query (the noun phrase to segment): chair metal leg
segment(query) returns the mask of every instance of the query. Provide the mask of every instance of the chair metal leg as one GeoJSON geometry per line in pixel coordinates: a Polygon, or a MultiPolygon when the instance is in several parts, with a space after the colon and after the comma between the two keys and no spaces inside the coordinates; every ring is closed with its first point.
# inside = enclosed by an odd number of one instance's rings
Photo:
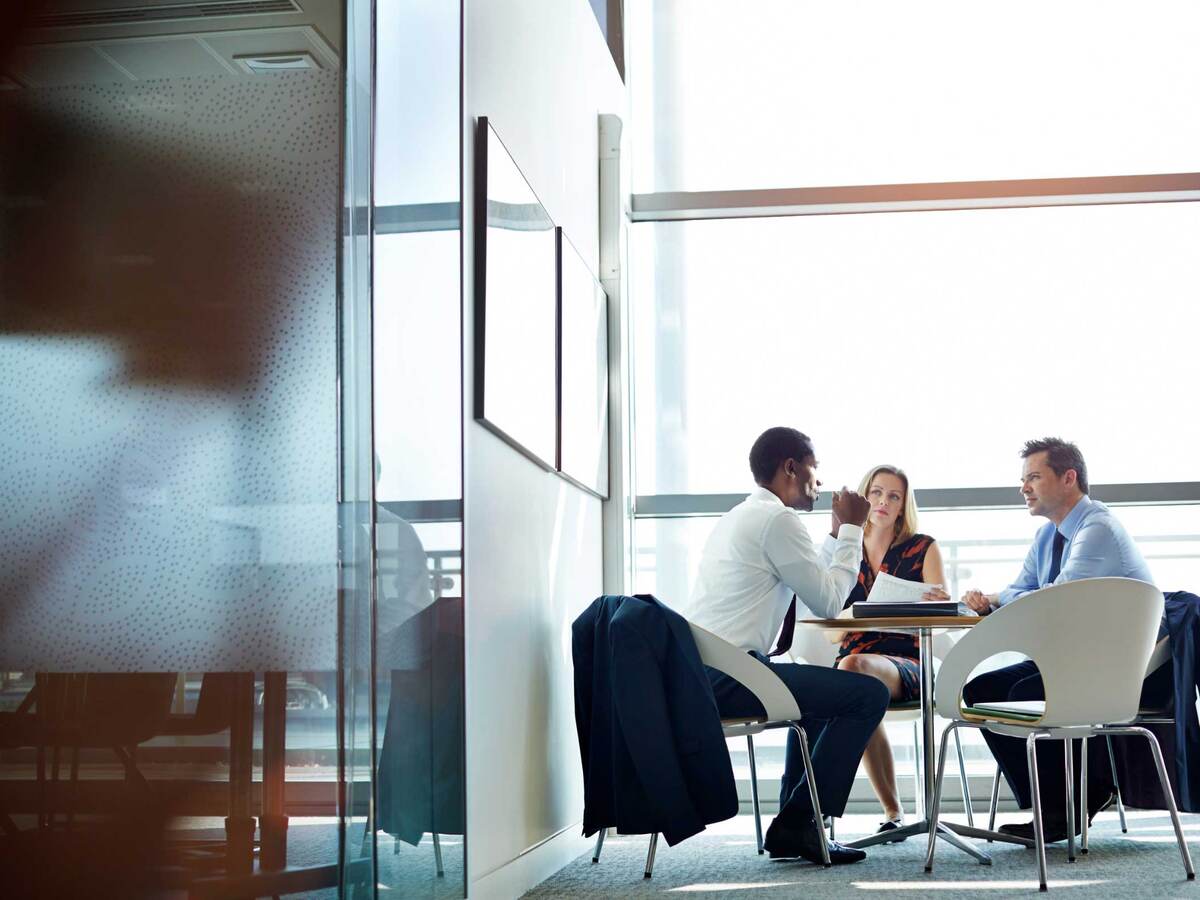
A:
{"type": "Polygon", "coordinates": [[[46,757],[45,744],[39,743],[36,750],[36,772],[38,800],[38,812],[37,821],[39,830],[48,827],[47,811],[48,807],[46,772],[46,757]]]}
{"type": "Polygon", "coordinates": [[[828,834],[829,840],[836,840],[835,834],[836,820],[834,817],[829,817],[828,834]]]}
{"type": "Polygon", "coordinates": [[[1038,735],[1032,733],[1027,736],[1026,742],[1027,762],[1029,770],[1034,818],[1035,848],[1037,856],[1039,879],[1039,891],[1047,891],[1047,874],[1043,818],[1040,800],[1040,785],[1038,775],[1036,752],[1036,742],[1038,735]]]}
{"type": "Polygon", "coordinates": [[[1075,863],[1075,812],[1073,750],[1074,740],[1070,738],[1063,739],[1064,756],[1066,812],[1067,828],[1068,862],[1075,863]]]}
{"type": "MultiPolygon", "coordinates": [[[[994,831],[998,804],[998,800],[1001,777],[1001,769],[997,766],[992,785],[990,799],[989,812],[988,831],[994,831]]],[[[991,843],[993,839],[989,838],[987,842],[991,843]]]]}
{"type": "Polygon", "coordinates": [[[757,781],[755,754],[752,735],[746,734],[749,762],[753,810],[756,838],[757,851],[760,856],[764,853],[764,848],[761,821],[760,804],[757,781]]]}
{"type": "Polygon", "coordinates": [[[644,872],[644,879],[651,879],[655,858],[656,850],[658,839],[658,832],[651,835],[644,872]]]}
{"type": "Polygon", "coordinates": [[[1112,775],[1116,792],[1118,813],[1122,833],[1127,833],[1127,825],[1125,812],[1115,761],[1115,756],[1112,743],[1112,739],[1110,735],[1105,736],[1112,775]]]}
{"type": "Polygon", "coordinates": [[[915,811],[918,819],[926,819],[929,811],[925,809],[925,792],[923,782],[922,762],[923,758],[918,720],[913,720],[914,750],[913,758],[914,768],[914,780],[916,796],[915,803],[915,811]]]}
{"type": "Polygon", "coordinates": [[[1081,825],[1081,842],[1080,851],[1081,855],[1088,855],[1088,829],[1089,825],[1088,786],[1088,739],[1085,735],[1081,740],[1080,794],[1079,810],[1082,818],[1081,825]]]}
{"type": "Polygon", "coordinates": [[[436,832],[432,832],[432,840],[435,858],[436,873],[438,877],[444,877],[444,868],[439,836],[436,832]]]}
{"type": "Polygon", "coordinates": [[[973,813],[965,764],[960,741],[959,731],[955,729],[954,734],[963,803],[968,825],[974,827],[973,813]]]}
{"type": "Polygon", "coordinates": [[[56,741],[51,748],[50,783],[52,787],[50,794],[50,805],[47,812],[47,823],[50,828],[54,826],[58,808],[59,792],[60,755],[61,747],[56,741]]]}
{"type": "Polygon", "coordinates": [[[931,809],[929,811],[929,820],[928,843],[924,871],[928,873],[932,871],[933,863],[939,828],[938,823],[948,743],[951,731],[956,729],[956,723],[952,722],[943,733],[935,779],[931,809]]]}
{"type": "Polygon", "coordinates": [[[592,860],[593,864],[598,863],[605,837],[606,831],[608,829],[601,827],[598,832],[592,860]]]}
{"type": "Polygon", "coordinates": [[[817,830],[822,853],[822,864],[827,868],[831,866],[828,850],[828,846],[817,789],[815,782],[814,771],[806,735],[802,727],[797,723],[792,723],[792,727],[798,736],[805,770],[805,777],[809,789],[811,806],[814,819],[814,826],[817,830]]]}
{"type": "Polygon", "coordinates": [[[71,746],[69,786],[69,791],[66,824],[67,830],[71,830],[73,826],[76,805],[78,801],[79,767],[80,749],[77,742],[71,746]]]}
{"type": "Polygon", "coordinates": [[[1173,795],[1159,743],[1154,734],[1143,728],[1136,728],[1135,731],[1143,734],[1150,744],[1161,787],[1165,796],[1184,865],[1188,881],[1195,880],[1195,872],[1182,828],[1177,806],[1173,795]]]}

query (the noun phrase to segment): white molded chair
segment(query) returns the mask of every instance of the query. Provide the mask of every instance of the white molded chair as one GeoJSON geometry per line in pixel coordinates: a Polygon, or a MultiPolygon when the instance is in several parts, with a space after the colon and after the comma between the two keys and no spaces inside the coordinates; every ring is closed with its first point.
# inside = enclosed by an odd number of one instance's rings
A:
{"type": "MultiPolygon", "coordinates": [[[[820,833],[824,867],[830,866],[818,796],[807,738],[800,724],[801,712],[790,690],[769,668],[743,650],[693,623],[689,623],[701,660],[705,665],[724,673],[748,689],[764,707],[766,716],[741,719],[722,719],[722,728],[726,737],[746,736],[748,742],[754,815],[758,853],[763,854],[763,842],[753,743],[752,736],[768,729],[792,728],[799,739],[816,826],[820,833]]],[[[652,876],[658,836],[656,832],[651,835],[644,873],[645,879],[652,876]]],[[[598,862],[606,830],[600,829],[592,861],[598,862]]]]}
{"type": "Polygon", "coordinates": [[[940,751],[925,868],[931,872],[936,844],[938,808],[950,731],[964,727],[985,728],[996,733],[1025,738],[1033,802],[1035,839],[1041,891],[1047,890],[1045,847],[1035,748],[1038,740],[1064,740],[1068,860],[1074,862],[1073,740],[1099,735],[1140,735],[1149,741],[1189,881],[1196,877],[1159,746],[1152,733],[1131,723],[1137,718],[1142,679],[1155,646],[1164,603],[1162,594],[1151,584],[1131,579],[1110,577],[1075,581],[1042,588],[992,613],[960,640],[942,662],[935,692],[938,713],[951,720],[944,733],[940,751]],[[979,663],[1003,651],[1020,651],[1037,663],[1045,687],[1045,701],[1015,703],[993,702],[966,714],[961,707],[962,688],[979,663]],[[1103,654],[1104,666],[1095,665],[1096,656],[1103,654]]]}
{"type": "MultiPolygon", "coordinates": [[[[1122,795],[1119,782],[1111,736],[1105,735],[1105,741],[1116,794],[1116,804],[1122,833],[1127,833],[1127,825],[1122,795]]],[[[1152,654],[1145,673],[1144,678],[1148,677],[1173,659],[1169,636],[1158,641],[1152,654]]],[[[1140,709],[1133,723],[1138,725],[1151,724],[1176,724],[1172,713],[1165,709],[1140,709]]],[[[994,830],[999,796],[999,790],[1002,773],[997,765],[991,792],[988,830],[994,830]]],[[[1080,853],[1088,854],[1088,833],[1086,819],[1082,827],[1080,853]]],[[[1086,784],[1084,784],[1085,794],[1082,800],[1086,803],[1086,784]]]]}

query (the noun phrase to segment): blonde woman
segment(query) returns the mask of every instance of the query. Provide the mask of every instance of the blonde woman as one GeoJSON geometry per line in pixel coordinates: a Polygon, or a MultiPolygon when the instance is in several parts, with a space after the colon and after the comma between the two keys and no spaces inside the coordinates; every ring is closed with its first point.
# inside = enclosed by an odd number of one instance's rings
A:
{"type": "MultiPolygon", "coordinates": [[[[918,532],[917,504],[904,471],[893,466],[879,465],[868,471],[858,490],[870,502],[870,512],[864,528],[863,553],[858,580],[845,602],[845,608],[866,599],[879,572],[899,578],[931,585],[924,597],[928,600],[945,600],[943,563],[940,550],[932,537],[918,532]]],[[[876,677],[888,687],[894,700],[909,701],[919,699],[920,672],[917,637],[905,634],[872,632],[843,632],[835,667],[876,677]]],[[[862,762],[885,813],[878,832],[896,830],[903,825],[904,814],[898,795],[892,751],[882,722],[868,743],[862,762]]]]}

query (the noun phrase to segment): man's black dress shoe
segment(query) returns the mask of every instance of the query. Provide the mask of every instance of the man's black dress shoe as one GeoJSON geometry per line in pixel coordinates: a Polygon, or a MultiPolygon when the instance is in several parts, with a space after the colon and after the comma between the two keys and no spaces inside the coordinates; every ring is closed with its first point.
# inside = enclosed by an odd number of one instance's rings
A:
{"type": "MultiPolygon", "coordinates": [[[[1066,840],[1068,831],[1065,819],[1057,819],[1043,818],[1044,842],[1051,843],[1066,840]]],[[[997,830],[1003,834],[1031,841],[1035,841],[1034,822],[1027,822],[1001,825],[997,830]]],[[[1080,833],[1081,825],[1077,822],[1076,833],[1080,833]]]]}
{"type": "MultiPolygon", "coordinates": [[[[820,841],[817,828],[813,823],[797,828],[782,826],[773,822],[769,829],[764,842],[764,847],[772,859],[789,858],[803,858],[816,864],[823,865],[820,841]]],[[[846,846],[835,841],[828,841],[827,846],[831,866],[859,862],[867,857],[864,851],[846,846]]]]}
{"type": "MultiPolygon", "coordinates": [[[[1043,819],[1044,840],[1047,844],[1066,840],[1068,836],[1068,829],[1066,820],[1064,816],[1051,816],[1045,815],[1043,819]]],[[[999,832],[1008,835],[1025,839],[1031,841],[1035,840],[1034,831],[1034,823],[1030,822],[1005,825],[999,827],[999,832]]],[[[1097,814],[1107,808],[1115,799],[1115,793],[1111,793],[1107,798],[1088,814],[1089,826],[1097,814]]],[[[1082,824],[1077,818],[1075,825],[1076,836],[1081,834],[1082,824]]]]}

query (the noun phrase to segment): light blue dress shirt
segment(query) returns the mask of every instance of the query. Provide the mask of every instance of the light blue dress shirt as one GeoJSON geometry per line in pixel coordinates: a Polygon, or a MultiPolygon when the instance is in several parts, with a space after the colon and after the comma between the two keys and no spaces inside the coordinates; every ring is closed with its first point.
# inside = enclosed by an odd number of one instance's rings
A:
{"type": "Polygon", "coordinates": [[[1021,574],[1017,580],[998,594],[998,604],[1002,606],[1025,594],[1050,584],[1104,576],[1121,576],[1153,583],[1153,579],[1142,555],[1124,528],[1107,507],[1084,495],[1059,526],[1065,540],[1058,577],[1051,582],[1049,577],[1056,527],[1050,521],[1039,530],[1026,556],[1021,574]]]}

